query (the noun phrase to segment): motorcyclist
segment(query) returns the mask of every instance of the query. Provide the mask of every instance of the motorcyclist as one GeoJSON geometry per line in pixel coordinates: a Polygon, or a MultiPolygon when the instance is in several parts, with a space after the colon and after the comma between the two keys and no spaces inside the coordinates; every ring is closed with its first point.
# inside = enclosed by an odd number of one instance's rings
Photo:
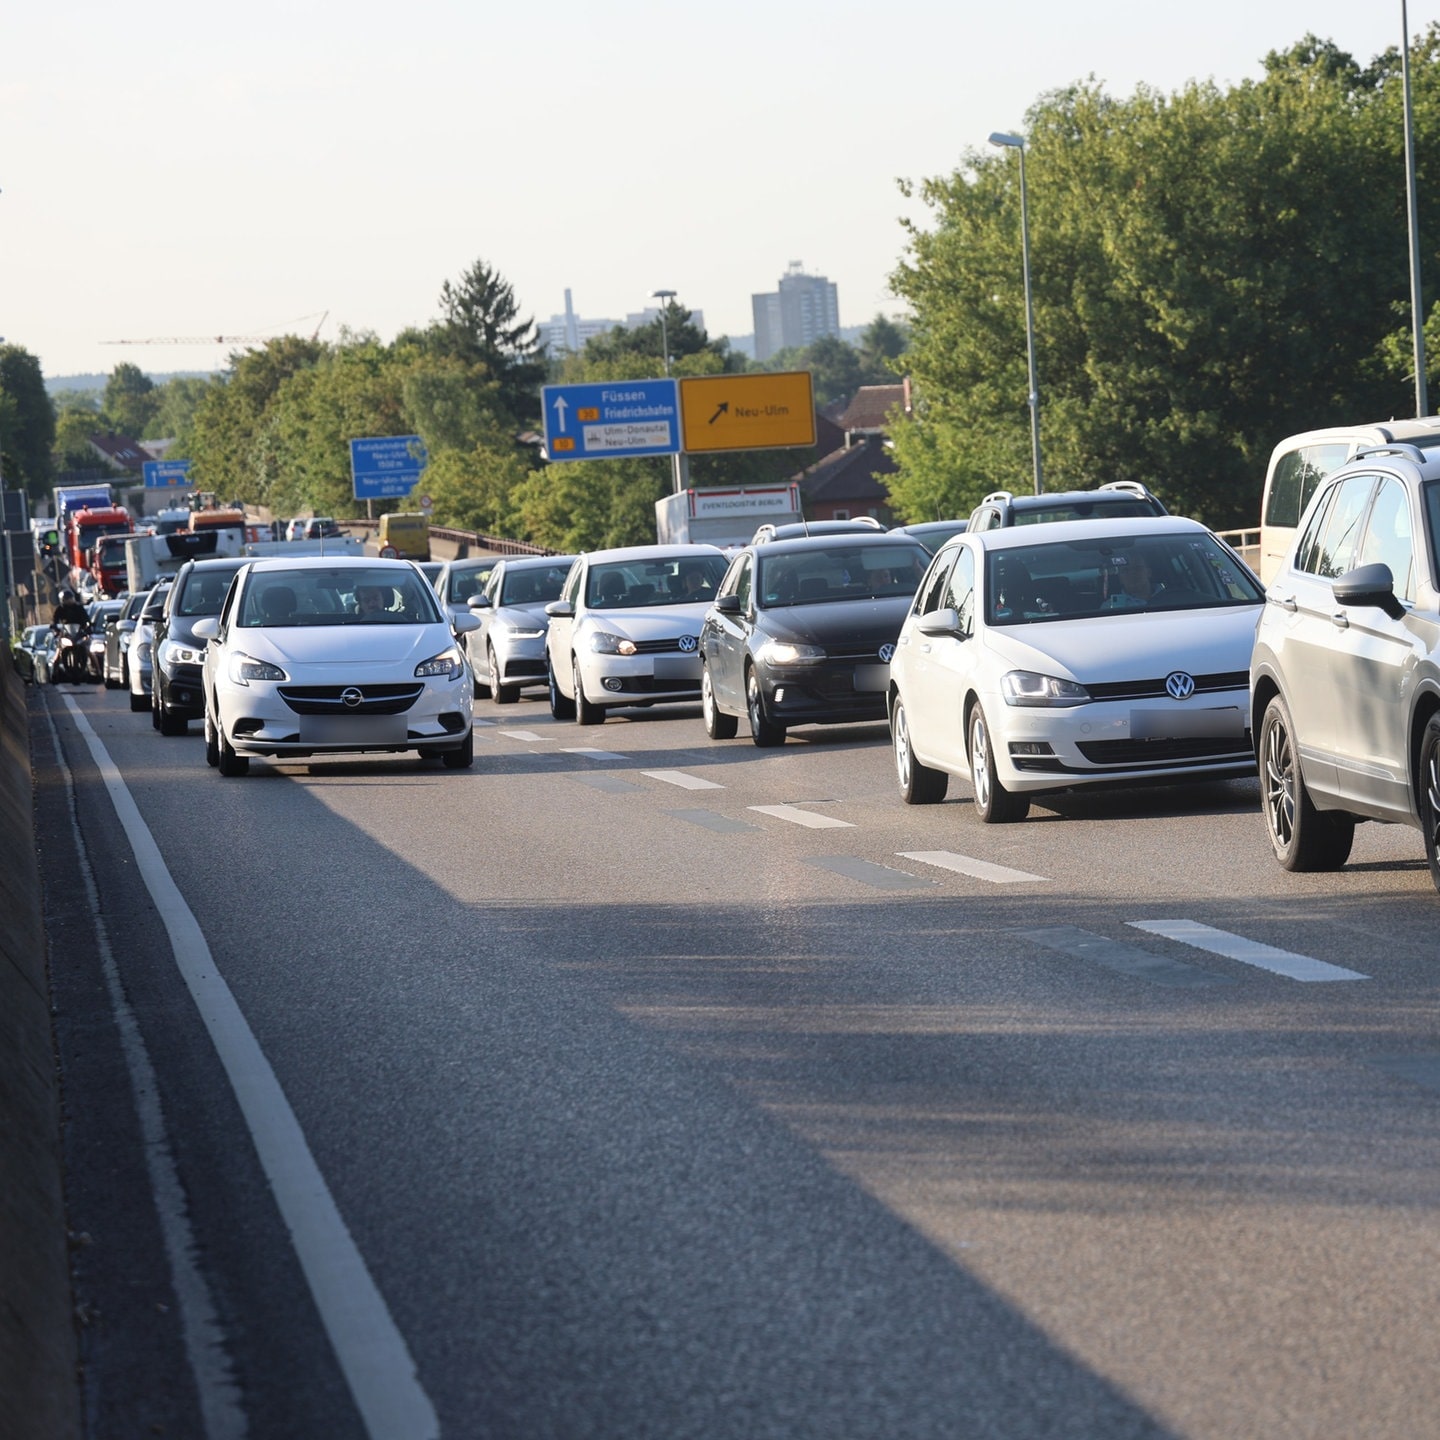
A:
{"type": "MultiPolygon", "coordinates": [[[[87,637],[90,630],[89,615],[73,590],[62,589],[52,617],[51,632],[61,632],[63,627],[73,625],[79,627],[79,638],[87,637]]],[[[68,669],[71,679],[77,679],[81,667],[80,652],[78,645],[69,647],[69,654],[62,648],[60,663],[68,669]]]]}

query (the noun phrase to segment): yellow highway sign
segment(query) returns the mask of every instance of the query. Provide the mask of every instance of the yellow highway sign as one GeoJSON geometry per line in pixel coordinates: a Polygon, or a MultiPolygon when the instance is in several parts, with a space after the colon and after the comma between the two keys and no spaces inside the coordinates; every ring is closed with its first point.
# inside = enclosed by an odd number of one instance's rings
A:
{"type": "Polygon", "coordinates": [[[678,381],[684,452],[693,453],[738,450],[812,446],[816,443],[816,422],[810,371],[684,377],[678,381]]]}

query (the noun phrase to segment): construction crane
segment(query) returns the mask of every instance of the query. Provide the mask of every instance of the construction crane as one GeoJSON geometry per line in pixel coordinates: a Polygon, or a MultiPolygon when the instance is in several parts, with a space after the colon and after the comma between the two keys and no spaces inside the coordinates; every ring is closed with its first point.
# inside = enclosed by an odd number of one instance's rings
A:
{"type": "MultiPolygon", "coordinates": [[[[98,343],[120,345],[152,345],[175,344],[183,345],[234,344],[259,344],[288,332],[272,332],[263,334],[247,335],[218,335],[177,337],[171,336],[140,339],[127,339],[105,340],[98,343]]],[[[310,337],[312,341],[316,340],[328,316],[328,311],[316,312],[298,318],[303,321],[314,317],[319,312],[320,318],[310,337]]]]}

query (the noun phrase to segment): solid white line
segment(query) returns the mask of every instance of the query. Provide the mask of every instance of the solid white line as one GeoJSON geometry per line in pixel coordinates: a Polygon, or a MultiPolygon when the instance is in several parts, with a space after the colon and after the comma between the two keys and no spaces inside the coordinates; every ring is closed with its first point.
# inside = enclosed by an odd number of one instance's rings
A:
{"type": "Polygon", "coordinates": [[[809,828],[855,828],[852,823],[830,816],[807,811],[791,805],[778,805],[774,806],[754,806],[746,807],[751,810],[809,828]]]}
{"type": "Polygon", "coordinates": [[[618,753],[591,747],[562,747],[561,753],[567,753],[598,761],[617,761],[622,760],[626,757],[618,753]]]}
{"type": "Polygon", "coordinates": [[[72,697],[64,700],[89,748],[126,834],[137,866],[169,935],[178,968],[195,1002],[235,1093],[324,1325],[371,1440],[432,1440],[439,1435],[438,1417],[416,1374],[414,1361],[343,1220],[278,1079],[215,964],[201,929],[168,871],[159,850],[116,766],[72,697]]]}
{"type": "Polygon", "coordinates": [[[496,731],[499,735],[524,742],[531,743],[539,742],[542,737],[530,730],[513,730],[507,729],[496,731]]]}
{"type": "Polygon", "coordinates": [[[1028,882],[1043,882],[1047,878],[947,851],[923,851],[919,852],[896,852],[899,856],[997,884],[1028,882]]]}
{"type": "Polygon", "coordinates": [[[158,1081],[143,1037],[121,981],[100,906],[98,890],[79,820],[73,774],[65,759],[53,717],[47,707],[46,719],[57,763],[64,777],[79,871],[94,924],[94,932],[107,994],[117,1027],[143,1141],[144,1157],[176,1296],[187,1359],[195,1379],[206,1440],[243,1440],[250,1429],[211,1292],[197,1259],[197,1248],[165,1121],[158,1081]]]}
{"type": "Polygon", "coordinates": [[[1331,982],[1369,979],[1367,975],[1213,928],[1196,922],[1181,919],[1126,922],[1134,928],[1181,942],[1300,982],[1331,982]]]}
{"type": "Polygon", "coordinates": [[[693,790],[725,788],[719,784],[704,778],[692,775],[682,770],[645,770],[642,774],[685,789],[693,790]]]}

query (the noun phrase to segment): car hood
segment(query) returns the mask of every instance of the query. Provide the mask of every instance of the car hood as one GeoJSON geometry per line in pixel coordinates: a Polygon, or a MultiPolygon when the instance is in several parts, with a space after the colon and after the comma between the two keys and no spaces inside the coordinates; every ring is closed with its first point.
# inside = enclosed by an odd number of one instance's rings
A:
{"type": "Polygon", "coordinates": [[[516,628],[546,630],[549,623],[549,617],[545,609],[545,601],[532,604],[516,605],[506,605],[495,608],[492,612],[492,624],[499,624],[516,628]]]}
{"type": "Polygon", "coordinates": [[[339,665],[421,663],[454,644],[448,625],[432,624],[382,625],[277,627],[268,629],[245,629],[232,632],[229,648],[241,650],[256,659],[268,660],[285,667],[331,663],[339,665]]]}
{"type": "Polygon", "coordinates": [[[843,645],[847,648],[875,648],[896,641],[913,597],[898,597],[854,599],[769,608],[757,612],[756,631],[784,641],[827,646],[843,645]]]}
{"type": "Polygon", "coordinates": [[[986,643],[1007,665],[1066,678],[1085,684],[1151,679],[1182,669],[1193,674],[1247,673],[1262,604],[1241,607],[1142,614],[1119,613],[1076,620],[992,628],[986,632],[986,643]]]}
{"type": "Polygon", "coordinates": [[[634,609],[590,610],[581,618],[584,624],[592,628],[618,634],[636,641],[668,639],[684,635],[699,635],[709,600],[696,604],[680,604],[634,609]]]}

